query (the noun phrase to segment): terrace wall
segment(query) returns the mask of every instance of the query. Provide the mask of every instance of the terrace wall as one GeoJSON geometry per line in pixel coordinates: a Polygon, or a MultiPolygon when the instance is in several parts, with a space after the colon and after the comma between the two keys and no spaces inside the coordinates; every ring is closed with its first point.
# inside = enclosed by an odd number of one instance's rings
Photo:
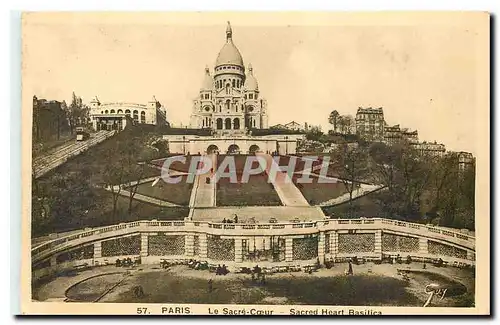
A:
{"type": "Polygon", "coordinates": [[[88,230],[41,244],[32,249],[32,261],[34,278],[84,263],[91,265],[114,263],[116,258],[129,257],[141,257],[141,263],[159,263],[161,259],[188,259],[193,258],[217,264],[223,262],[230,267],[253,265],[255,260],[249,261],[246,255],[250,248],[271,254],[265,261],[282,265],[309,264],[318,260],[321,264],[327,259],[334,259],[350,257],[381,259],[384,254],[407,256],[418,258],[440,258],[449,263],[475,264],[475,238],[459,232],[430,226],[377,218],[375,219],[351,219],[325,220],[303,223],[253,224],[226,224],[202,222],[172,221],[139,221],[88,230]]]}

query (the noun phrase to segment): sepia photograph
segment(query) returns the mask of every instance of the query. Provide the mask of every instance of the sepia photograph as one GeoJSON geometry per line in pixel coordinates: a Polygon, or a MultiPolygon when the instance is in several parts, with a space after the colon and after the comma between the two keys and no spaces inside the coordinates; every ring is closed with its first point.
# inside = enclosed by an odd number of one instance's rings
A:
{"type": "Polygon", "coordinates": [[[31,12],[22,14],[22,262],[21,309],[23,314],[226,315],[378,315],[411,314],[490,314],[490,15],[485,12],[344,12],[245,13],[31,12]]]}

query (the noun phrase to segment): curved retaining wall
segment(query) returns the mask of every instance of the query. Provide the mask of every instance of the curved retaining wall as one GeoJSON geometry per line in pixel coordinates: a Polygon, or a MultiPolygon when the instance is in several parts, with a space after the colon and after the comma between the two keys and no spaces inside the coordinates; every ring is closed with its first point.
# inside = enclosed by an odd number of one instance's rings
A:
{"type": "Polygon", "coordinates": [[[447,263],[475,264],[475,238],[459,232],[432,226],[378,218],[362,219],[334,219],[300,223],[253,224],[227,224],[191,221],[139,221],[92,229],[52,240],[36,246],[31,250],[34,275],[47,273],[47,267],[55,271],[85,263],[92,265],[115,262],[116,258],[129,257],[141,257],[141,263],[158,263],[163,259],[196,259],[216,263],[223,262],[228,265],[245,265],[264,260],[274,264],[293,265],[308,263],[318,260],[321,264],[327,259],[339,259],[356,256],[372,259],[381,259],[384,254],[406,256],[417,258],[441,258],[447,263]]]}

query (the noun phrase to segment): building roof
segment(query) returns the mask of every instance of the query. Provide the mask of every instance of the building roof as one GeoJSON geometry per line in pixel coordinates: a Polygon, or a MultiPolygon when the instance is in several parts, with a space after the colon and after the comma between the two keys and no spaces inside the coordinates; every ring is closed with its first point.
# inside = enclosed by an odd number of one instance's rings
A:
{"type": "Polygon", "coordinates": [[[285,126],[293,126],[298,125],[296,126],[300,126],[302,125],[297,122],[293,121],[290,122],[285,124],[285,126]]]}
{"type": "Polygon", "coordinates": [[[216,60],[216,67],[222,65],[235,65],[239,66],[243,68],[244,66],[243,59],[239,51],[232,41],[232,29],[230,24],[228,21],[228,25],[226,31],[226,42],[220,51],[216,60]]]}
{"type": "Polygon", "coordinates": [[[248,68],[249,72],[249,73],[246,78],[245,82],[245,86],[246,90],[253,91],[258,91],[258,83],[256,79],[253,74],[253,69],[250,63],[248,68]]]}

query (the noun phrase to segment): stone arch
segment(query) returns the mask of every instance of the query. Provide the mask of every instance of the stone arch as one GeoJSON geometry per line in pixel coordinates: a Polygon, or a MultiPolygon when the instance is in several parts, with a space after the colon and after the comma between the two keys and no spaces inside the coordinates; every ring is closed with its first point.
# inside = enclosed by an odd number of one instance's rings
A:
{"type": "Polygon", "coordinates": [[[231,128],[231,124],[232,122],[230,118],[226,118],[225,121],[225,129],[230,130],[231,128]]]}
{"type": "Polygon", "coordinates": [[[261,150],[259,146],[255,144],[254,144],[250,146],[249,149],[249,153],[252,154],[257,153],[255,152],[260,152],[261,150]]]}
{"type": "Polygon", "coordinates": [[[212,144],[208,146],[207,151],[206,149],[207,154],[212,154],[217,153],[219,152],[219,148],[216,145],[212,144]]]}
{"type": "Polygon", "coordinates": [[[234,144],[230,144],[232,145],[229,145],[227,152],[227,154],[238,154],[240,153],[240,149],[238,145],[234,144]]]}
{"type": "Polygon", "coordinates": [[[240,129],[240,122],[239,118],[234,118],[233,123],[233,129],[237,130],[240,129]]]}
{"type": "Polygon", "coordinates": [[[223,122],[222,118],[217,118],[216,123],[216,128],[220,130],[221,129],[223,129],[223,122]]]}
{"type": "Polygon", "coordinates": [[[110,114],[115,114],[115,110],[113,109],[111,109],[110,112],[110,114]]]}

